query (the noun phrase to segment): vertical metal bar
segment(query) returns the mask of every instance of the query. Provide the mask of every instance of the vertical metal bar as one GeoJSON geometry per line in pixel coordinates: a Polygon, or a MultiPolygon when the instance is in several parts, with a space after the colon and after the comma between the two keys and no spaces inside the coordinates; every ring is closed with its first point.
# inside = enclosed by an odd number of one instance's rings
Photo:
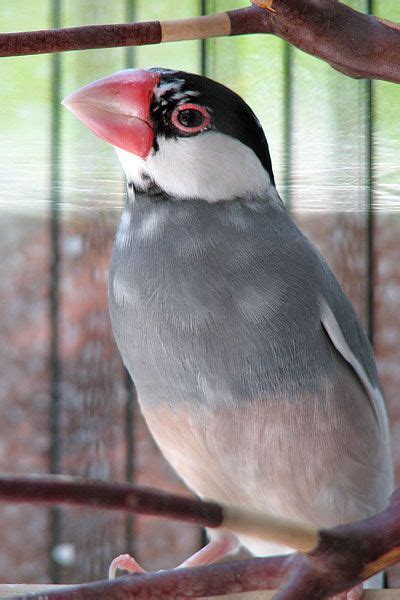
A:
{"type": "MultiPolygon", "coordinates": [[[[207,74],[207,39],[200,39],[200,71],[201,75],[206,76],[207,74]]],[[[207,0],[200,0],[200,15],[203,16],[207,14],[207,0]]]]}
{"type": "MultiPolygon", "coordinates": [[[[367,330],[372,345],[374,341],[374,290],[375,280],[374,247],[375,219],[373,202],[374,198],[374,151],[373,144],[374,122],[374,89],[372,80],[365,81],[366,90],[365,131],[366,157],[366,189],[367,219],[366,226],[367,230],[366,235],[366,256],[367,290],[366,306],[367,318],[367,330]]],[[[367,0],[366,5],[368,14],[373,14],[373,0],[367,0]]]]}
{"type": "MultiPolygon", "coordinates": [[[[59,350],[59,287],[60,265],[60,183],[61,179],[60,162],[60,134],[61,54],[56,53],[51,56],[51,157],[50,180],[50,232],[51,256],[50,307],[50,322],[51,326],[50,347],[51,408],[50,421],[51,434],[50,451],[50,473],[60,473],[61,459],[60,434],[60,380],[61,366],[59,350]]],[[[60,581],[60,567],[54,560],[52,556],[52,549],[60,542],[60,510],[53,507],[50,512],[50,566],[51,580],[56,583],[60,581]]],[[[51,28],[59,28],[61,24],[61,0],[54,0],[50,2],[51,12],[51,28]]]]}
{"type": "MultiPolygon", "coordinates": [[[[135,449],[134,445],[135,433],[135,425],[137,398],[135,387],[127,370],[125,369],[126,402],[125,415],[125,432],[126,454],[126,464],[125,473],[126,481],[133,482],[135,474],[135,449]]],[[[134,516],[128,515],[126,521],[126,551],[134,555],[135,551],[134,543],[135,539],[134,522],[134,516]]],[[[136,11],[135,0],[125,0],[125,22],[131,22],[135,21],[136,11]]],[[[124,64],[124,68],[133,68],[135,60],[134,46],[125,48],[124,64]]]]}
{"type": "MultiPolygon", "coordinates": [[[[125,22],[135,22],[136,11],[135,0],[125,0],[125,22]]],[[[134,46],[126,46],[125,49],[124,68],[133,68],[135,60],[134,51],[134,46]]]]}
{"type": "Polygon", "coordinates": [[[293,84],[292,80],[293,70],[293,50],[290,44],[285,42],[283,52],[283,108],[284,112],[283,119],[283,142],[284,152],[283,187],[285,191],[285,203],[288,210],[291,211],[292,207],[291,179],[292,175],[292,148],[293,138],[292,134],[293,122],[293,84]]]}
{"type": "MultiPolygon", "coordinates": [[[[200,42],[200,71],[201,75],[206,76],[208,71],[207,66],[207,57],[208,47],[207,40],[203,39],[200,42]]],[[[200,530],[199,544],[201,548],[207,545],[208,541],[206,530],[203,526],[200,530]]],[[[200,0],[200,15],[203,16],[207,14],[208,4],[207,0],[200,0]]]]}

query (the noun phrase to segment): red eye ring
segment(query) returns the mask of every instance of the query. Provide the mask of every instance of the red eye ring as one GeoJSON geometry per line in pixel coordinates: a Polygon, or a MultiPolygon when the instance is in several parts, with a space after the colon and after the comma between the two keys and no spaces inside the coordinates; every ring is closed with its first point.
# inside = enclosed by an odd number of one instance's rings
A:
{"type": "Polygon", "coordinates": [[[175,108],[172,114],[171,119],[173,125],[179,130],[186,133],[197,133],[205,129],[210,125],[211,121],[211,117],[209,113],[205,107],[192,103],[185,103],[175,108]],[[204,121],[200,125],[192,127],[183,125],[178,119],[178,114],[185,110],[194,110],[200,113],[204,117],[204,121]]]}

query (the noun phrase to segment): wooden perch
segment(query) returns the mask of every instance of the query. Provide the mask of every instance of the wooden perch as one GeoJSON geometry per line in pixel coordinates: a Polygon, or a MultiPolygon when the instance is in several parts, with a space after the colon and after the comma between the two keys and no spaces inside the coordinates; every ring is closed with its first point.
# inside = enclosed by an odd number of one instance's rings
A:
{"type": "Polygon", "coordinates": [[[0,478],[0,500],[7,500],[15,502],[32,502],[48,504],[58,503],[79,506],[89,505],[110,510],[120,510],[145,515],[155,515],[198,524],[207,527],[234,531],[286,545],[301,551],[313,550],[318,544],[318,532],[316,528],[272,516],[267,514],[212,502],[202,501],[192,497],[171,494],[142,486],[118,483],[108,483],[96,481],[88,481],[62,476],[32,477],[21,477],[5,476],[0,478]]]}
{"type": "Polygon", "coordinates": [[[253,0],[256,5],[219,14],[164,22],[155,21],[139,23],[86,26],[62,29],[0,34],[0,57],[86,49],[154,44],[164,42],[256,33],[272,33],[310,54],[323,59],[336,69],[351,77],[379,79],[400,83],[400,25],[361,13],[336,0],[253,0]]]}
{"type": "MultiPolygon", "coordinates": [[[[128,600],[132,598],[170,600],[185,597],[197,598],[234,593],[272,589],[282,585],[275,600],[294,600],[300,598],[311,600],[321,600],[350,588],[400,560],[400,487],[393,495],[389,507],[373,517],[356,522],[318,531],[316,538],[309,538],[311,550],[284,557],[260,558],[190,569],[179,569],[143,575],[131,575],[110,581],[103,581],[46,591],[46,599],[69,600],[118,600],[128,600]]],[[[213,502],[204,502],[192,498],[125,484],[109,484],[101,482],[87,482],[67,477],[25,477],[0,477],[0,500],[11,502],[35,502],[79,505],[166,516],[211,527],[224,527],[226,518],[225,507],[213,502]]],[[[300,527],[305,536],[316,534],[312,528],[300,527]]],[[[264,515],[259,521],[261,529],[271,518],[264,515]]],[[[254,536],[255,514],[251,513],[251,531],[254,536]]],[[[288,544],[288,524],[285,522],[284,535],[288,544]]],[[[43,600],[43,595],[38,594],[29,597],[43,600]]],[[[233,530],[235,517],[229,513],[233,530]]],[[[237,515],[249,515],[239,509],[237,515]]],[[[299,536],[299,529],[294,529],[295,536],[299,536]]]]}
{"type": "MultiPolygon", "coordinates": [[[[42,600],[46,598],[46,592],[51,589],[55,590],[65,586],[29,584],[18,584],[12,585],[0,584],[0,598],[7,598],[24,597],[31,596],[35,592],[41,591],[42,595],[42,600]]],[[[263,591],[261,592],[253,592],[241,593],[240,596],[236,595],[226,595],[215,597],[208,596],[206,600],[240,600],[268,600],[274,600],[275,591],[263,591]]],[[[395,590],[366,590],[363,594],[363,600],[399,600],[399,593],[395,590]]]]}

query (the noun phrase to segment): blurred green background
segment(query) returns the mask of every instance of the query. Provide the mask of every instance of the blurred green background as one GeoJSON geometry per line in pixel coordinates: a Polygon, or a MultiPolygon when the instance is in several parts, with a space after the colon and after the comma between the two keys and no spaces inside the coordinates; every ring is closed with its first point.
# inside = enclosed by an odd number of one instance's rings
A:
{"type": "MultiPolygon", "coordinates": [[[[96,137],[60,105],[60,100],[81,85],[128,66],[160,66],[206,73],[241,94],[262,121],[269,143],[278,189],[302,227],[319,246],[349,294],[374,341],[392,424],[393,451],[398,469],[400,464],[400,408],[397,398],[400,387],[400,259],[400,87],[393,84],[349,79],[321,61],[292,48],[273,36],[257,35],[134,48],[93,50],[61,54],[0,59],[0,248],[2,259],[0,330],[0,458],[2,471],[25,473],[53,471],[106,479],[132,480],[177,491],[183,488],[149,439],[112,338],[107,312],[107,272],[112,243],[124,197],[124,182],[114,150],[96,137]]],[[[0,506],[0,581],[53,581],[76,582],[105,576],[106,566],[118,552],[132,551],[151,570],[175,565],[200,546],[202,535],[196,528],[143,518],[133,520],[102,512],[0,506]]],[[[174,19],[238,8],[247,4],[239,1],[162,0],[154,4],[144,0],[38,0],[1,2],[0,23],[1,32],[141,20],[174,19]]],[[[399,0],[374,0],[373,12],[400,23],[399,0]]],[[[362,12],[368,7],[364,0],[346,2],[362,12]]]]}

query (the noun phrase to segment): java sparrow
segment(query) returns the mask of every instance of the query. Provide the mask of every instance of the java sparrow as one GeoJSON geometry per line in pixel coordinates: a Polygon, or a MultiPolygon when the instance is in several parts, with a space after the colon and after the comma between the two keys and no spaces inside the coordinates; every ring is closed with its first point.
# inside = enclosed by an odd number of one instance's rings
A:
{"type": "MultiPolygon", "coordinates": [[[[109,276],[109,302],[113,330],[120,353],[136,385],[141,409],[158,446],[186,484],[200,496],[261,510],[324,528],[364,517],[385,508],[393,485],[386,411],[371,346],[351,304],[323,257],[292,220],[277,192],[266,136],[251,109],[237,94],[207,77],[154,67],[147,70],[126,70],[89,84],[70,95],[63,103],[100,137],[114,145],[127,177],[127,197],[116,238],[109,276]]],[[[288,550],[243,535],[212,538],[210,544],[183,565],[206,563],[233,549],[239,542],[257,556],[280,553],[288,550]]]]}

